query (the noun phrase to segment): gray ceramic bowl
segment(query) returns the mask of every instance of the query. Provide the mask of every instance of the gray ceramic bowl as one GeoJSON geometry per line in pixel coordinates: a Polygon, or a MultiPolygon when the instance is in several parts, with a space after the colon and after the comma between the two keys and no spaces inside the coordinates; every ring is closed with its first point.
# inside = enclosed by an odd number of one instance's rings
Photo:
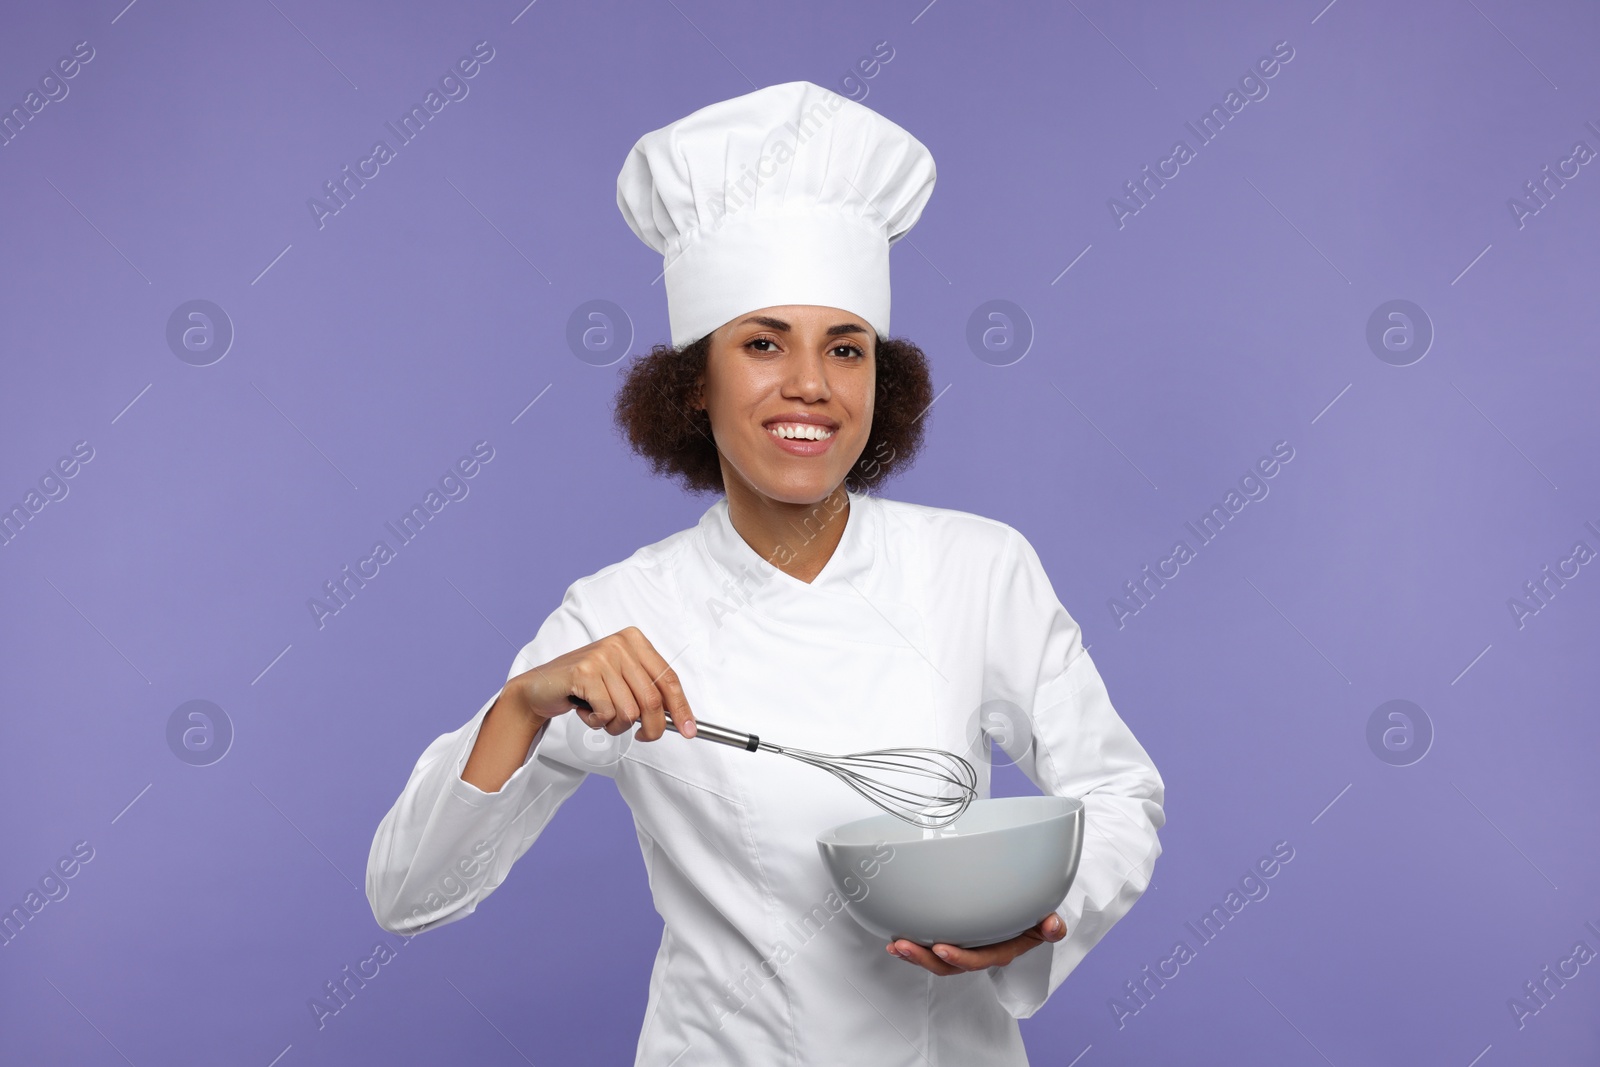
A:
{"type": "Polygon", "coordinates": [[[1081,800],[1052,796],[1023,796],[976,800],[956,823],[942,830],[925,831],[887,814],[847,823],[818,836],[817,845],[835,887],[860,925],[886,941],[902,938],[924,945],[942,943],[971,948],[1005,940],[1029,929],[1062,903],[1076,874],[1083,842],[1084,816],[1081,800]]]}

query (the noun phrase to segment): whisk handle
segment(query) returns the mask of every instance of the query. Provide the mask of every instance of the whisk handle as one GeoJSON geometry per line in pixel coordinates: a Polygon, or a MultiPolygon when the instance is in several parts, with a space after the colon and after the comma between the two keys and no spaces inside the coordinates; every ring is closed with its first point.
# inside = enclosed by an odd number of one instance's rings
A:
{"type": "MultiPolygon", "coordinates": [[[[750,751],[756,751],[762,746],[758,735],[745,733],[697,719],[695,721],[696,731],[695,738],[711,741],[750,751]]],[[[574,707],[584,710],[592,710],[592,705],[582,698],[569,694],[568,700],[574,707]]],[[[667,728],[677,731],[676,726],[669,717],[666,723],[667,728]]]]}
{"type": "MultiPolygon", "coordinates": [[[[734,730],[716,725],[699,719],[695,719],[696,734],[694,739],[704,739],[754,752],[762,746],[758,735],[734,730]]],[[[676,731],[677,727],[668,719],[667,727],[676,731]]]]}

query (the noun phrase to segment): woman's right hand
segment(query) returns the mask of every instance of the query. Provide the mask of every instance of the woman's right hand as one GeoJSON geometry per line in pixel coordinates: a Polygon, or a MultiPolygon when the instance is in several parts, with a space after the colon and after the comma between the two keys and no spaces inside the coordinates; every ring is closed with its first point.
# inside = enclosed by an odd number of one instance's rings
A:
{"type": "Polygon", "coordinates": [[[668,716],[685,738],[695,735],[694,718],[677,675],[638,628],[631,626],[514,677],[507,685],[516,692],[523,707],[544,720],[572,711],[588,726],[617,736],[638,723],[635,741],[654,741],[665,733],[668,716]],[[591,710],[577,709],[568,699],[570,693],[590,703],[591,710]]]}

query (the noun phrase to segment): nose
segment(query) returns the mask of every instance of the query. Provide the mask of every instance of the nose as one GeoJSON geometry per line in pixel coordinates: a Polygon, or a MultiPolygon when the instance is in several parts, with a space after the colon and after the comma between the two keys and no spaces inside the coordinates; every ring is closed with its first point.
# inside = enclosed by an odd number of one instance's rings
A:
{"type": "Polygon", "coordinates": [[[786,362],[786,374],[782,394],[787,398],[814,403],[824,401],[831,395],[827,380],[827,365],[825,354],[814,349],[798,347],[792,350],[786,362]]]}

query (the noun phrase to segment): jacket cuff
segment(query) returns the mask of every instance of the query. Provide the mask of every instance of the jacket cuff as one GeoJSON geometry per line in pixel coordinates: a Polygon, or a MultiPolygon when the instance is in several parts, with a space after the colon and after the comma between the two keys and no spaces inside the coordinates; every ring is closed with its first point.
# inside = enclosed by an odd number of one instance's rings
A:
{"type": "Polygon", "coordinates": [[[496,693],[458,734],[448,765],[452,768],[448,789],[452,796],[473,807],[488,807],[525,794],[528,778],[547,768],[536,766],[536,754],[553,720],[546,719],[534,736],[524,761],[496,792],[489,793],[463,779],[462,774],[479,735],[482,723],[488,712],[500,695],[496,693]]]}

